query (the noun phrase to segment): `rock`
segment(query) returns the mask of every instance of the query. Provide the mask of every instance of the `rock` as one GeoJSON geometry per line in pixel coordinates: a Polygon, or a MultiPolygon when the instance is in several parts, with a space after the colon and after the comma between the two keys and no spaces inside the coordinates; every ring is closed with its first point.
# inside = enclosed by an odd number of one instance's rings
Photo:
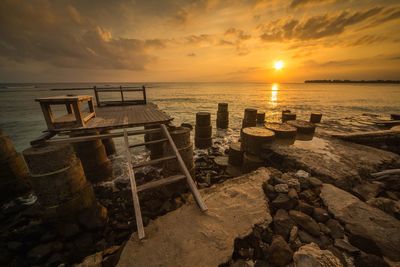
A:
{"type": "Polygon", "coordinates": [[[287,180],[287,186],[288,184],[289,188],[293,188],[294,189],[298,192],[300,192],[301,188],[299,180],[294,178],[290,178],[292,179],[287,180]]]}
{"type": "Polygon", "coordinates": [[[289,238],[289,242],[293,243],[291,242],[293,242],[297,239],[298,235],[298,228],[297,226],[293,226],[291,230],[290,231],[289,238]]]}
{"type": "Polygon", "coordinates": [[[15,251],[19,251],[23,246],[23,243],[16,241],[10,241],[9,243],[8,241],[6,245],[8,249],[15,252],[15,251]]]}
{"type": "Polygon", "coordinates": [[[294,210],[290,210],[292,211],[289,211],[289,214],[295,222],[299,225],[305,230],[314,236],[319,236],[320,234],[320,229],[318,224],[313,218],[306,214],[302,212],[294,210]]]}
{"type": "Polygon", "coordinates": [[[320,231],[325,234],[330,235],[331,235],[331,231],[326,225],[322,223],[318,223],[319,227],[320,227],[320,231]]]}
{"type": "Polygon", "coordinates": [[[299,200],[298,205],[296,208],[296,210],[298,210],[302,212],[311,216],[313,214],[314,208],[314,207],[307,203],[301,200],[299,200]]]}
{"type": "Polygon", "coordinates": [[[311,189],[307,189],[303,191],[299,194],[300,199],[305,201],[310,204],[315,202],[318,198],[318,197],[311,189]]]}
{"type": "Polygon", "coordinates": [[[380,183],[374,182],[364,182],[354,187],[353,188],[352,190],[354,194],[355,195],[361,199],[361,200],[366,201],[372,198],[375,198],[382,190],[382,186],[380,183]]]}
{"type": "Polygon", "coordinates": [[[68,240],[72,238],[77,235],[80,231],[80,229],[78,225],[73,223],[64,223],[66,224],[61,224],[57,225],[57,231],[62,238],[66,240],[68,240]]]}
{"type": "Polygon", "coordinates": [[[293,199],[297,202],[299,198],[297,192],[294,188],[290,188],[288,192],[288,197],[291,199],[293,199]]]}
{"type": "Polygon", "coordinates": [[[257,260],[254,265],[254,267],[270,267],[270,266],[267,261],[261,260],[257,260]]]}
{"type": "Polygon", "coordinates": [[[285,266],[292,261],[293,252],[290,247],[283,238],[283,237],[279,235],[275,235],[277,236],[274,236],[269,250],[269,261],[277,266],[285,266]]]}
{"type": "Polygon", "coordinates": [[[108,220],[108,216],[107,209],[101,205],[99,204],[98,204],[93,207],[86,209],[79,214],[78,220],[81,225],[90,230],[94,230],[103,228],[108,220]]]}
{"type": "Polygon", "coordinates": [[[238,252],[238,253],[241,257],[241,258],[245,259],[249,259],[253,258],[254,253],[254,249],[252,248],[240,248],[238,252]]]}
{"type": "Polygon", "coordinates": [[[377,197],[379,198],[372,198],[367,201],[368,204],[374,207],[378,208],[383,211],[398,219],[400,219],[400,201],[396,201],[391,199],[382,197],[377,197]]]}
{"type": "MultiPolygon", "coordinates": [[[[372,173],[378,171],[387,166],[392,166],[400,162],[400,156],[394,153],[371,147],[329,138],[323,138],[314,136],[313,140],[306,142],[295,142],[292,146],[273,145],[268,148],[268,156],[265,161],[274,165],[278,165],[282,168],[291,168],[297,166],[319,178],[322,182],[333,184],[348,191],[362,180],[366,173],[372,173]],[[279,164],[275,161],[279,157],[279,164]]],[[[302,182],[300,177],[298,181],[302,182]]]]}
{"type": "Polygon", "coordinates": [[[278,184],[274,186],[274,188],[275,192],[280,193],[288,193],[289,188],[287,184],[278,184]]]}
{"type": "Polygon", "coordinates": [[[333,219],[329,219],[325,224],[329,229],[330,231],[330,235],[335,239],[339,239],[344,237],[344,229],[343,227],[337,220],[333,219]]]}
{"type": "Polygon", "coordinates": [[[346,241],[342,239],[335,239],[334,242],[334,246],[342,250],[347,252],[348,253],[353,254],[357,254],[361,251],[359,249],[353,246],[346,241]]]}
{"type": "Polygon", "coordinates": [[[295,224],[294,222],[289,215],[287,211],[283,209],[279,209],[273,218],[273,228],[275,233],[282,236],[285,240],[287,240],[289,236],[291,230],[295,224]]]}
{"type": "Polygon", "coordinates": [[[220,167],[226,168],[229,164],[228,163],[228,159],[230,159],[226,156],[218,156],[214,158],[214,163],[220,167]]]}
{"type": "Polygon", "coordinates": [[[338,249],[332,245],[328,247],[327,250],[331,251],[340,261],[344,267],[348,267],[353,266],[355,265],[350,265],[348,264],[344,255],[343,252],[338,249]]]}
{"type": "MultiPolygon", "coordinates": [[[[274,200],[277,196],[278,194],[279,193],[275,192],[274,186],[266,182],[264,182],[262,186],[264,193],[270,200],[274,200]]],[[[271,180],[273,179],[268,179],[271,180]]]]}
{"type": "Polygon", "coordinates": [[[329,184],[323,184],[321,191],[321,198],[331,214],[340,221],[345,224],[345,228],[349,233],[349,240],[351,244],[366,252],[380,255],[379,251],[385,256],[395,261],[400,261],[400,236],[399,232],[400,226],[400,221],[382,211],[363,202],[349,193],[329,184]]]}
{"type": "Polygon", "coordinates": [[[296,202],[292,199],[289,198],[287,194],[279,193],[277,197],[271,202],[271,208],[276,209],[274,210],[281,209],[289,210],[291,209],[295,206],[296,202]]]}
{"type": "Polygon", "coordinates": [[[53,247],[53,243],[49,243],[45,244],[41,244],[34,247],[30,250],[28,251],[27,256],[32,262],[37,263],[42,262],[52,253],[53,247]]]}
{"type": "Polygon", "coordinates": [[[323,182],[322,184],[322,181],[315,177],[310,177],[306,178],[306,179],[310,186],[314,188],[318,188],[322,186],[323,182]]]}
{"type": "Polygon", "coordinates": [[[319,242],[316,243],[320,246],[321,249],[325,249],[329,247],[329,246],[333,244],[333,240],[328,236],[324,234],[321,234],[320,239],[319,237],[319,242]]]}
{"type": "Polygon", "coordinates": [[[294,253],[293,259],[295,267],[339,267],[343,266],[340,261],[331,251],[327,250],[321,250],[316,244],[312,243],[300,247],[298,251],[294,253]]]}
{"type": "Polygon", "coordinates": [[[328,213],[325,209],[316,207],[318,208],[314,208],[313,214],[313,218],[318,222],[325,222],[330,219],[330,217],[328,213]]]}
{"type": "Polygon", "coordinates": [[[306,244],[313,243],[317,243],[317,244],[321,242],[316,238],[312,236],[306,232],[302,230],[298,230],[298,236],[301,242],[306,244]]]}
{"type": "Polygon", "coordinates": [[[298,170],[295,175],[296,177],[301,178],[306,178],[310,177],[310,174],[307,172],[303,170],[298,170]]]}
{"type": "Polygon", "coordinates": [[[102,256],[102,252],[99,252],[92,255],[85,257],[83,261],[79,264],[74,265],[74,267],[102,267],[102,262],[103,258],[102,256]]]}
{"type": "Polygon", "coordinates": [[[246,260],[240,259],[236,261],[229,265],[229,267],[250,267],[252,266],[245,261],[246,260]]]}
{"type": "Polygon", "coordinates": [[[382,258],[372,254],[367,254],[362,252],[361,254],[355,257],[354,262],[355,267],[389,267],[389,264],[385,262],[382,258]]]}

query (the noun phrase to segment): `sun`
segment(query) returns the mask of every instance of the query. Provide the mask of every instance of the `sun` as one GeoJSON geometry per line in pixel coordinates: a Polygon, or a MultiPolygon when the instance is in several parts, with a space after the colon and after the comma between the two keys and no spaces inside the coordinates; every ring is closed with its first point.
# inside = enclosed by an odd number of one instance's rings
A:
{"type": "Polygon", "coordinates": [[[284,63],[282,60],[277,60],[279,61],[275,61],[274,64],[274,69],[280,71],[278,70],[282,70],[283,69],[285,64],[284,63]]]}

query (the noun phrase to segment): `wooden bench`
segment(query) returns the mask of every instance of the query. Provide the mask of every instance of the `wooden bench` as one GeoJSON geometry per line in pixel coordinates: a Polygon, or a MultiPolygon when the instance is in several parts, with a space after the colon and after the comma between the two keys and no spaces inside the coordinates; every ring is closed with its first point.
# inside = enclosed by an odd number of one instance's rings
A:
{"type": "Polygon", "coordinates": [[[96,116],[93,103],[93,97],[86,95],[67,95],[63,96],[55,96],[35,99],[35,101],[39,102],[49,131],[57,129],[68,128],[74,128],[85,127],[85,125],[88,121],[96,116]],[[67,114],[60,117],[55,118],[52,111],[51,106],[53,105],[65,105],[66,107],[67,114]],[[83,111],[81,108],[81,104],[86,101],[88,105],[88,111],[83,111]]]}
{"type": "Polygon", "coordinates": [[[100,87],[94,86],[94,92],[96,100],[96,102],[98,107],[102,106],[106,106],[131,105],[143,105],[147,103],[146,91],[146,87],[145,86],[139,87],[135,87],[131,86],[125,87],[120,86],[118,87],[100,87]],[[101,100],[100,97],[100,93],[105,93],[107,92],[119,92],[120,94],[120,100],[101,100]],[[126,99],[124,93],[125,92],[142,92],[143,99],[126,99]]]}

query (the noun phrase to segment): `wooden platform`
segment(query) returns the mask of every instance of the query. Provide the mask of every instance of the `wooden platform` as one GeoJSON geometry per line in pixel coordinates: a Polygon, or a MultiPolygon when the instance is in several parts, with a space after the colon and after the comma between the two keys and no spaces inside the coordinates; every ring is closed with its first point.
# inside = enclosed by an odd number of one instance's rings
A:
{"type": "MultiPolygon", "coordinates": [[[[74,131],[91,130],[95,129],[100,130],[108,130],[122,128],[142,126],[150,124],[163,123],[167,123],[173,119],[169,115],[162,111],[153,103],[149,103],[145,105],[133,105],[111,106],[96,107],[96,117],[88,121],[85,127],[55,130],[53,131],[74,131]]],[[[85,111],[82,112],[86,115],[85,111]]]]}

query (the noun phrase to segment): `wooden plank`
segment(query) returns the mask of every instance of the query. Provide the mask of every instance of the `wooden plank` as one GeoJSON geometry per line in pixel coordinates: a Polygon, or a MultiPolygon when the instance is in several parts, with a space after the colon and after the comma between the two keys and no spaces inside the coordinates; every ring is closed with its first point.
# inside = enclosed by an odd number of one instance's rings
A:
{"type": "Polygon", "coordinates": [[[140,185],[137,187],[137,191],[139,192],[153,188],[177,182],[186,178],[184,175],[176,175],[165,178],[164,178],[146,183],[147,184],[140,185]]]}
{"type": "Polygon", "coordinates": [[[161,128],[165,137],[169,140],[169,144],[170,144],[175,154],[178,161],[179,166],[181,170],[186,177],[187,182],[192,193],[199,207],[203,212],[207,211],[207,207],[202,199],[200,194],[182,158],[171,136],[168,131],[167,127],[166,126],[162,124],[161,128]]]}
{"type": "Polygon", "coordinates": [[[374,123],[378,125],[391,126],[400,125],[400,120],[381,120],[379,121],[375,121],[374,123]]]}
{"type": "MultiPolygon", "coordinates": [[[[46,143],[72,143],[90,141],[101,139],[105,139],[122,137],[124,136],[124,132],[115,132],[117,133],[100,134],[96,135],[82,136],[75,137],[61,138],[51,139],[46,141],[46,143]]],[[[155,133],[161,131],[161,129],[144,129],[146,130],[126,131],[128,132],[128,136],[145,134],[146,133],[155,133]]],[[[53,136],[57,133],[53,132],[53,136]]]]}
{"type": "Polygon", "coordinates": [[[51,138],[57,134],[55,132],[51,132],[47,131],[48,132],[45,132],[41,135],[35,139],[30,142],[31,146],[36,146],[45,144],[45,141],[51,138]]]}
{"type": "Polygon", "coordinates": [[[160,163],[164,161],[171,160],[177,158],[176,155],[172,155],[174,156],[168,156],[152,160],[139,163],[133,165],[133,168],[140,168],[145,166],[154,165],[160,163]]]}
{"type": "Polygon", "coordinates": [[[125,149],[127,160],[128,173],[131,185],[132,197],[134,207],[135,215],[135,219],[137,224],[137,228],[138,234],[139,239],[143,239],[145,236],[144,228],[143,223],[140,206],[139,199],[137,193],[137,189],[134,172],[132,166],[132,158],[129,149],[128,134],[125,128],[124,133],[124,137],[125,149]]]}
{"type": "Polygon", "coordinates": [[[150,141],[136,144],[135,144],[128,146],[131,148],[143,146],[147,145],[161,143],[169,141],[166,139],[161,139],[159,140],[150,141]]]}

